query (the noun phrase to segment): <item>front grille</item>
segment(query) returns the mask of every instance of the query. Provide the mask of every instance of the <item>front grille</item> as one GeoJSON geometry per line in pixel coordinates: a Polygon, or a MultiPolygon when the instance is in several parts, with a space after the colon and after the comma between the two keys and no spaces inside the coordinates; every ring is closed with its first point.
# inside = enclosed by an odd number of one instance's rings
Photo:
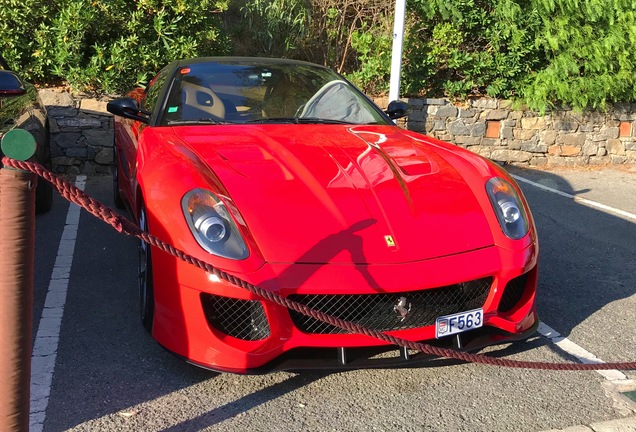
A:
{"type": "MultiPolygon", "coordinates": [[[[491,277],[476,280],[443,287],[408,292],[349,295],[291,295],[287,298],[303,304],[310,308],[315,309],[344,320],[353,322],[370,329],[381,331],[401,330],[422,327],[434,324],[437,317],[482,307],[488,295],[492,281],[491,277]],[[403,296],[406,300],[406,306],[410,305],[410,311],[404,320],[394,309],[403,296]]],[[[306,333],[319,334],[328,334],[347,333],[344,330],[291,310],[290,311],[291,318],[298,329],[306,333]]]]}
{"type": "Polygon", "coordinates": [[[218,296],[209,294],[201,294],[201,300],[205,316],[209,326],[213,327],[223,333],[236,338],[250,341],[261,340],[269,337],[270,333],[269,325],[261,303],[258,301],[243,300],[218,296]]]}
{"type": "Polygon", "coordinates": [[[501,312],[507,312],[513,309],[521,299],[524,293],[528,277],[528,273],[517,277],[509,281],[504,290],[498,309],[501,312]]]}

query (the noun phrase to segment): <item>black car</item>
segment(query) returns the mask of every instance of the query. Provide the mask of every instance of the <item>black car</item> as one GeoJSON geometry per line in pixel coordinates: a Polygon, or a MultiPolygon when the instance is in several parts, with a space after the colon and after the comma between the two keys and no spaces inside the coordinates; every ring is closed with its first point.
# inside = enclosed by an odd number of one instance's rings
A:
{"type": "MultiPolygon", "coordinates": [[[[49,125],[46,108],[42,103],[36,89],[33,85],[22,80],[15,72],[10,70],[4,58],[0,55],[0,137],[10,130],[20,128],[30,132],[34,137],[37,144],[37,149],[33,160],[50,169],[52,165],[50,146],[50,136],[49,125]]],[[[39,180],[36,191],[36,212],[46,212],[52,207],[52,185],[44,180],[39,180]]],[[[0,156],[4,156],[1,150],[0,156]]]]}

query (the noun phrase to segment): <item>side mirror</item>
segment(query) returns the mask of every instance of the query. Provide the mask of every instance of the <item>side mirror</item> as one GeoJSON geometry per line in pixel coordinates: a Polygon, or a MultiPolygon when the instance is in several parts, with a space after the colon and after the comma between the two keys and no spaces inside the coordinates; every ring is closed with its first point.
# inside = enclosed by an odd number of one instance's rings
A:
{"type": "Polygon", "coordinates": [[[4,70],[0,70],[0,96],[18,96],[26,94],[26,88],[18,76],[13,72],[4,70]]]}
{"type": "Polygon", "coordinates": [[[389,103],[388,108],[386,112],[389,117],[394,120],[404,117],[408,115],[412,112],[412,107],[407,103],[403,101],[398,100],[394,100],[389,103]]]}
{"type": "Polygon", "coordinates": [[[138,102],[134,99],[129,97],[124,97],[108,102],[107,107],[107,111],[115,115],[130,119],[136,120],[148,124],[149,120],[149,113],[140,109],[138,102]]]}

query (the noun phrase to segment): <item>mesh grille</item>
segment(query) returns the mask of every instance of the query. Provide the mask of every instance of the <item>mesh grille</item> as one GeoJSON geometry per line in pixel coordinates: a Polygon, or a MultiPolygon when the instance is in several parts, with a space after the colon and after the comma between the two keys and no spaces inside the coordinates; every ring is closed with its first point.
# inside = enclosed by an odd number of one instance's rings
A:
{"type": "MultiPolygon", "coordinates": [[[[422,327],[434,324],[437,317],[482,307],[490,290],[492,277],[481,279],[438,288],[389,294],[335,295],[290,295],[289,298],[312,308],[342,319],[353,322],[371,329],[381,331],[401,330],[422,327]],[[405,297],[406,308],[410,307],[410,311],[404,320],[393,308],[405,297]]],[[[307,333],[324,334],[345,333],[346,331],[291,310],[289,310],[291,317],[295,325],[302,331],[307,333]]]]}
{"type": "Polygon", "coordinates": [[[502,295],[502,298],[499,305],[499,312],[507,312],[513,309],[521,299],[524,293],[528,277],[528,273],[517,277],[509,281],[502,295]]]}
{"type": "Polygon", "coordinates": [[[209,325],[230,336],[240,339],[253,341],[267,338],[270,334],[270,328],[263,307],[259,301],[252,301],[230,298],[207,294],[201,294],[201,299],[204,312],[209,325]]]}

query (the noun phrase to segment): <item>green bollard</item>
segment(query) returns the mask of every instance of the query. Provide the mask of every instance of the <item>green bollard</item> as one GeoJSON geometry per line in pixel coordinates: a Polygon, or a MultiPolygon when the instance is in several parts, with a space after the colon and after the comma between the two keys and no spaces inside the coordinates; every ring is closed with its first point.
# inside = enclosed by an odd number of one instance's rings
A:
{"type": "Polygon", "coordinates": [[[9,131],[2,136],[1,144],[0,144],[3,154],[16,160],[25,161],[32,157],[35,153],[37,146],[36,142],[32,134],[25,130],[21,129],[14,129],[9,131]]]}
{"type": "MultiPolygon", "coordinates": [[[[33,288],[35,230],[35,194],[36,176],[32,173],[1,166],[0,171],[0,378],[0,431],[15,432],[29,432],[30,400],[30,378],[32,343],[33,288]]],[[[34,137],[27,131],[19,129],[13,129],[2,136],[1,147],[3,154],[14,159],[24,161],[32,157],[36,149],[34,137]]]]}

